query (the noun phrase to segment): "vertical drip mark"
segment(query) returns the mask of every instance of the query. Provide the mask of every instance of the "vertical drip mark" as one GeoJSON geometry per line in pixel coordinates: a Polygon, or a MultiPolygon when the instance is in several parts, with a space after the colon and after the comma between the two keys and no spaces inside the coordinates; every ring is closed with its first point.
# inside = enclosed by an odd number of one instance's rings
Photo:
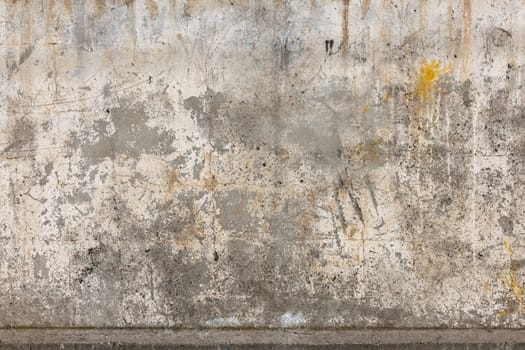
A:
{"type": "Polygon", "coordinates": [[[349,4],[350,0],[343,0],[344,6],[343,12],[342,31],[342,42],[341,46],[342,54],[343,58],[346,58],[348,52],[349,40],[349,31],[348,33],[349,27],[349,4]]]}
{"type": "Polygon", "coordinates": [[[472,19],[472,15],[471,0],[464,0],[463,7],[463,25],[461,39],[461,47],[463,50],[462,55],[461,74],[460,78],[463,80],[468,79],[470,73],[468,68],[470,61],[470,49],[471,33],[472,19]]]}
{"type": "Polygon", "coordinates": [[[72,0],[64,0],[64,6],[68,13],[69,14],[71,15],[73,10],[73,7],[72,0]]]}
{"type": "Polygon", "coordinates": [[[364,0],[362,1],[361,16],[363,20],[367,15],[370,7],[371,1],[372,0],[364,0]]]}
{"type": "MultiPolygon", "coordinates": [[[[471,164],[472,188],[470,198],[471,223],[470,224],[470,240],[472,247],[472,260],[475,272],[477,269],[476,258],[477,250],[476,243],[478,239],[476,234],[478,225],[477,212],[477,185],[478,167],[479,167],[477,154],[478,146],[478,139],[477,132],[478,124],[478,110],[476,106],[472,107],[472,149],[471,164]]],[[[471,0],[463,0],[463,10],[460,51],[461,53],[461,68],[459,73],[461,82],[468,79],[470,75],[470,69],[469,69],[471,53],[471,37],[472,15],[471,0]]]]}
{"type": "Polygon", "coordinates": [[[449,196],[452,196],[451,183],[451,157],[450,136],[450,118],[447,109],[445,109],[444,114],[445,112],[446,126],[446,133],[447,155],[447,170],[448,188],[449,196]]]}
{"type": "Polygon", "coordinates": [[[130,16],[131,25],[132,33],[131,32],[132,38],[133,47],[132,50],[133,60],[134,62],[136,57],[137,35],[136,13],[136,7],[135,0],[125,0],[125,3],[129,12],[130,16]]]}

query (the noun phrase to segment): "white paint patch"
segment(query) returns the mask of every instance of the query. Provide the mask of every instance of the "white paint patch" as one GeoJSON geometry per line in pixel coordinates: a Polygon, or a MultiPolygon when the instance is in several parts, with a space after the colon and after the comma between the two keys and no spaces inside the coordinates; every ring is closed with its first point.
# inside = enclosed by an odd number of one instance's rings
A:
{"type": "Polygon", "coordinates": [[[221,318],[217,318],[210,320],[206,321],[206,326],[215,328],[230,327],[237,327],[241,325],[240,321],[236,318],[236,317],[232,316],[231,317],[221,318]]]}
{"type": "Polygon", "coordinates": [[[306,320],[302,312],[294,313],[288,311],[281,316],[280,319],[281,326],[287,328],[301,326],[305,324],[306,320]]]}

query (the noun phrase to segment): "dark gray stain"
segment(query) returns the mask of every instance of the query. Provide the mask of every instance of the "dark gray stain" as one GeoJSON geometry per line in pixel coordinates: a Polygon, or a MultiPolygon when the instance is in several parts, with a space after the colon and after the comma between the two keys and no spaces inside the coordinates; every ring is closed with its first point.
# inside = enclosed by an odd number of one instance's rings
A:
{"type": "Polygon", "coordinates": [[[10,133],[11,137],[11,140],[8,146],[3,149],[2,153],[21,151],[32,144],[34,140],[35,134],[35,128],[33,122],[28,118],[23,117],[16,119],[15,123],[10,133]]]}
{"type": "Polygon", "coordinates": [[[503,28],[499,27],[493,27],[487,31],[484,35],[484,41],[483,45],[484,57],[486,63],[490,63],[494,61],[493,54],[499,50],[503,50],[511,45],[512,41],[512,34],[507,30],[503,28]]]}
{"type": "Polygon", "coordinates": [[[81,190],[77,190],[79,191],[75,191],[72,195],[66,196],[66,202],[71,204],[75,204],[86,203],[91,201],[91,194],[88,192],[81,190]]]}
{"type": "Polygon", "coordinates": [[[20,67],[31,55],[34,49],[34,48],[33,44],[24,48],[17,60],[11,61],[11,63],[8,59],[7,66],[8,75],[7,80],[10,80],[13,74],[14,74],[18,71],[20,67]]]}
{"type": "Polygon", "coordinates": [[[480,119],[484,126],[483,132],[486,136],[486,141],[490,148],[490,152],[495,154],[508,152],[510,146],[509,141],[512,127],[511,124],[511,117],[512,113],[509,109],[511,105],[509,102],[509,89],[499,89],[501,90],[494,91],[490,97],[488,109],[483,110],[480,119]]]}
{"type": "Polygon", "coordinates": [[[299,90],[290,92],[286,99],[277,92],[273,92],[264,97],[255,97],[248,100],[240,100],[226,94],[208,89],[203,95],[189,97],[183,101],[184,108],[190,111],[197,124],[219,153],[225,152],[239,146],[248,149],[261,149],[276,153],[280,151],[282,147],[289,146],[297,150],[302,161],[307,160],[310,166],[336,168],[341,167],[341,156],[344,151],[339,132],[348,129],[348,119],[358,118],[343,102],[349,98],[343,93],[336,96],[325,96],[322,101],[311,101],[299,90]],[[313,103],[316,107],[317,115],[310,120],[303,120],[303,116],[313,103]],[[329,106],[333,99],[336,104],[342,105],[341,110],[336,110],[329,106]]]}
{"type": "Polygon", "coordinates": [[[469,79],[465,81],[464,81],[461,88],[462,92],[462,96],[463,102],[464,107],[470,107],[474,101],[472,90],[473,90],[472,83],[470,79],[469,79]]]}
{"type": "Polygon", "coordinates": [[[239,100],[208,88],[203,95],[187,98],[182,105],[191,112],[198,125],[219,151],[225,150],[228,145],[239,144],[251,147],[256,146],[274,148],[275,140],[279,137],[280,131],[274,121],[277,113],[275,101],[262,101],[255,100],[247,101],[239,100]]]}
{"type": "Polygon", "coordinates": [[[498,222],[504,234],[509,235],[511,235],[513,232],[514,227],[512,218],[507,216],[501,216],[498,220],[498,222]]]}
{"type": "Polygon", "coordinates": [[[47,260],[45,256],[40,254],[36,254],[33,258],[34,276],[38,279],[44,279],[48,277],[49,273],[49,268],[47,262],[47,260]]]}
{"type": "Polygon", "coordinates": [[[80,135],[72,134],[70,142],[73,147],[80,148],[86,160],[91,164],[99,163],[105,159],[114,159],[119,155],[134,159],[138,159],[142,155],[146,154],[165,155],[172,153],[176,149],[172,146],[173,136],[170,132],[146,125],[149,118],[143,105],[131,101],[126,99],[120,99],[119,106],[111,109],[109,115],[109,120],[100,119],[95,122],[96,131],[98,136],[96,142],[89,142],[89,136],[92,130],[86,130],[80,135]],[[111,122],[115,131],[110,133],[107,130],[111,122]]]}
{"type": "Polygon", "coordinates": [[[202,200],[205,192],[196,190],[194,191],[183,191],[174,195],[173,199],[163,204],[156,205],[152,211],[153,221],[142,223],[138,222],[134,224],[142,226],[146,236],[161,238],[180,238],[184,241],[184,238],[191,239],[193,238],[201,240],[204,238],[202,228],[197,225],[197,217],[199,213],[199,206],[198,201],[202,200]]]}
{"type": "MultiPolygon", "coordinates": [[[[193,326],[199,326],[198,320],[200,315],[206,315],[210,313],[210,307],[215,308],[217,304],[211,299],[198,300],[194,297],[201,294],[212,288],[221,289],[219,285],[213,285],[213,278],[210,269],[210,262],[205,255],[197,254],[191,254],[184,248],[180,247],[175,250],[165,242],[160,241],[149,245],[136,258],[141,260],[150,271],[154,271],[157,278],[144,281],[147,286],[147,294],[140,294],[144,300],[156,300],[159,308],[169,318],[174,320],[177,324],[193,326]]],[[[131,274],[134,268],[142,268],[142,264],[131,268],[131,274]]]]}
{"type": "Polygon", "coordinates": [[[88,248],[87,250],[81,251],[77,251],[73,257],[72,265],[77,268],[75,281],[81,284],[85,283],[87,278],[93,275],[96,278],[101,278],[109,280],[113,280],[112,283],[117,283],[116,276],[119,274],[118,270],[120,265],[120,252],[113,247],[100,242],[96,246],[88,248]]]}
{"type": "Polygon", "coordinates": [[[54,163],[52,162],[48,162],[44,167],[44,175],[40,178],[39,182],[40,186],[44,186],[48,181],[48,178],[51,173],[53,169],[54,163]]]}
{"type": "Polygon", "coordinates": [[[258,227],[258,219],[251,212],[250,208],[256,207],[255,200],[251,194],[244,192],[234,190],[217,194],[216,199],[219,212],[218,216],[218,220],[222,228],[234,232],[240,232],[248,230],[256,231],[258,227]]]}
{"type": "Polygon", "coordinates": [[[496,47],[502,47],[510,43],[512,36],[511,32],[503,28],[499,27],[494,27],[489,33],[490,42],[496,47]]]}
{"type": "Polygon", "coordinates": [[[287,37],[283,39],[279,42],[279,43],[275,45],[274,49],[276,53],[276,55],[278,59],[278,63],[279,69],[284,71],[287,70],[288,65],[290,60],[291,52],[288,42],[288,38],[287,37]]]}
{"type": "Polygon", "coordinates": [[[341,140],[336,129],[332,129],[322,130],[324,129],[321,125],[317,128],[311,127],[304,127],[298,126],[286,133],[286,138],[287,142],[297,145],[313,158],[323,162],[330,161],[337,161],[342,151],[343,145],[342,147],[341,140]]]}

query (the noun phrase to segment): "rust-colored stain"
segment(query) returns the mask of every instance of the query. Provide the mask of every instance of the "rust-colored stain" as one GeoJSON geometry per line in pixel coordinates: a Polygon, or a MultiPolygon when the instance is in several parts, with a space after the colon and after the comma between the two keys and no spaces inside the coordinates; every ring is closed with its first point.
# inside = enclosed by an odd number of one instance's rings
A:
{"type": "MultiPolygon", "coordinates": [[[[226,8],[224,7],[231,8],[229,7],[247,9],[251,2],[248,0],[185,0],[183,10],[184,16],[189,17],[197,16],[200,12],[205,11],[209,11],[215,9],[226,8]]],[[[273,4],[276,9],[282,6],[283,0],[274,0],[273,4]]]]}
{"type": "Polygon", "coordinates": [[[470,47],[471,43],[472,13],[472,6],[470,0],[464,0],[463,5],[463,26],[461,34],[461,45],[462,51],[461,55],[462,59],[461,66],[461,71],[462,79],[466,79],[469,75],[469,63],[471,55],[471,51],[470,47]]]}
{"type": "Polygon", "coordinates": [[[168,186],[171,190],[175,185],[180,183],[179,178],[178,172],[176,169],[172,169],[168,174],[167,178],[168,186]]]}
{"type": "Polygon", "coordinates": [[[450,67],[448,66],[443,66],[439,60],[434,59],[430,61],[424,60],[418,74],[418,79],[417,92],[419,97],[425,100],[427,100],[431,97],[437,83],[442,75],[448,71],[450,67]]]}
{"type": "Polygon", "coordinates": [[[218,183],[214,175],[210,175],[212,176],[208,176],[204,179],[204,183],[203,186],[207,191],[212,192],[214,191],[217,186],[218,183]]]}
{"type": "MultiPolygon", "coordinates": [[[[518,280],[517,276],[519,267],[515,260],[511,259],[511,262],[509,271],[508,276],[502,279],[503,282],[507,287],[513,291],[515,299],[514,303],[510,302],[507,308],[499,311],[498,314],[502,316],[521,311],[523,307],[523,290],[521,284],[518,280]]],[[[512,258],[514,252],[507,240],[503,240],[503,246],[512,258]]]]}
{"type": "Polygon", "coordinates": [[[362,1],[361,12],[361,17],[364,18],[366,17],[370,8],[371,0],[364,0],[362,1]]]}
{"type": "Polygon", "coordinates": [[[155,19],[158,17],[159,11],[158,5],[156,1],[154,0],[147,0],[146,3],[147,8],[150,13],[152,18],[155,19]]]}
{"type": "Polygon", "coordinates": [[[106,8],[106,0],[96,0],[95,2],[94,0],[95,14],[99,16],[103,14],[106,8]]]}
{"type": "Polygon", "coordinates": [[[515,271],[510,271],[509,274],[509,278],[506,278],[503,280],[506,285],[513,290],[518,301],[520,305],[523,304],[523,292],[522,288],[517,280],[517,272],[515,271]]]}
{"type": "Polygon", "coordinates": [[[288,150],[284,148],[281,148],[279,151],[279,156],[281,160],[281,161],[285,162],[290,158],[290,154],[288,150]]]}
{"type": "Polygon", "coordinates": [[[342,36],[342,54],[345,58],[348,52],[349,40],[349,4],[349,0],[343,0],[344,5],[343,12],[342,36]]]}
{"type": "Polygon", "coordinates": [[[367,142],[361,143],[355,147],[356,156],[360,157],[363,162],[374,161],[378,160],[381,156],[381,147],[380,147],[383,142],[383,138],[376,138],[378,139],[371,140],[367,142]]]}
{"type": "Polygon", "coordinates": [[[345,185],[344,187],[340,187],[338,190],[338,197],[339,201],[346,201],[348,197],[348,190],[345,185]]]}
{"type": "Polygon", "coordinates": [[[72,0],[64,0],[64,6],[68,13],[71,14],[72,12],[73,7],[72,0]]]}
{"type": "Polygon", "coordinates": [[[203,181],[203,188],[210,192],[213,192],[217,186],[218,182],[215,176],[215,175],[212,174],[211,169],[212,156],[212,152],[209,151],[205,153],[204,158],[204,165],[206,170],[205,172],[206,174],[203,181]]]}
{"type": "Polygon", "coordinates": [[[358,227],[355,225],[349,225],[347,229],[347,231],[348,239],[351,240],[353,239],[358,230],[358,227]]]}

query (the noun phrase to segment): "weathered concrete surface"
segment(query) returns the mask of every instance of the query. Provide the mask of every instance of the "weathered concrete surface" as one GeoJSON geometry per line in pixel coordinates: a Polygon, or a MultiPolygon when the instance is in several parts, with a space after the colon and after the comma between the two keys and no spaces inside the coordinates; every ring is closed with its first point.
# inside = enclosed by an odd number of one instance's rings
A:
{"type": "Polygon", "coordinates": [[[2,47],[0,119],[1,148],[0,187],[4,194],[0,214],[0,327],[265,327],[524,327],[522,285],[525,280],[524,205],[525,107],[522,96],[525,31],[525,8],[522,1],[249,1],[245,0],[7,1],[0,2],[2,47]]]}

